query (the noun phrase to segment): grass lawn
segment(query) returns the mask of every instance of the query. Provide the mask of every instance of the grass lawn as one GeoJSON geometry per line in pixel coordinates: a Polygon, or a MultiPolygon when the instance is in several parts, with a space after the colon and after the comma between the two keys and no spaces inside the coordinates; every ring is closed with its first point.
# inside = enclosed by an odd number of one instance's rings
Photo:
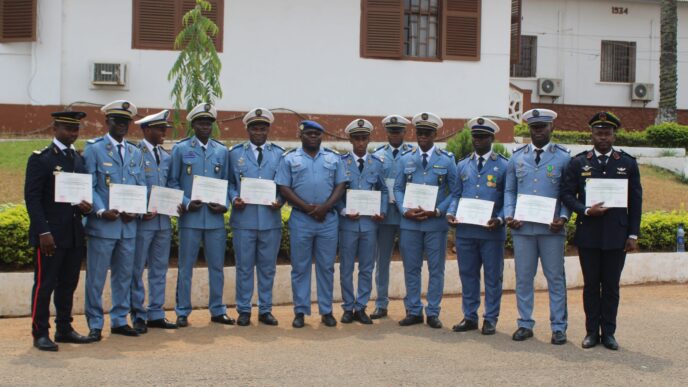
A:
{"type": "MultiPolygon", "coordinates": [[[[18,203],[23,202],[23,190],[26,162],[30,154],[37,149],[42,149],[49,144],[50,140],[14,141],[0,141],[0,181],[4,182],[0,187],[0,203],[18,203]]],[[[666,211],[685,209],[688,204],[688,184],[673,173],[656,167],[640,165],[642,183],[644,190],[643,211],[667,210],[666,211]]],[[[81,140],[76,144],[77,149],[82,150],[85,142],[81,140]]]]}

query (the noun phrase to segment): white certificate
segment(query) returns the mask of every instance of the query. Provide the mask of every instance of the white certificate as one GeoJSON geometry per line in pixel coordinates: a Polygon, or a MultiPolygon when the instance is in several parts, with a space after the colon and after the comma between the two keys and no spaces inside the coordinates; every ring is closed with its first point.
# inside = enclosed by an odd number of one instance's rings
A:
{"type": "Polygon", "coordinates": [[[241,178],[240,197],[246,204],[267,205],[271,205],[276,199],[276,186],[274,181],[266,179],[248,178],[241,178]]]}
{"type": "Polygon", "coordinates": [[[227,200],[227,193],[228,181],[223,179],[219,179],[196,175],[193,177],[191,200],[199,200],[204,203],[212,203],[225,205],[227,200]]]}
{"type": "Polygon", "coordinates": [[[385,181],[388,191],[389,195],[388,200],[389,203],[395,203],[394,192],[395,179],[391,178],[386,178],[385,181]]]}
{"type": "Polygon", "coordinates": [[[175,189],[158,186],[152,186],[148,206],[148,212],[154,212],[165,215],[174,216],[178,216],[177,208],[183,201],[183,191],[175,189]]]}
{"type": "Polygon", "coordinates": [[[438,192],[438,186],[410,183],[409,183],[406,185],[403,203],[403,208],[417,208],[419,207],[426,211],[434,211],[438,192]]]}
{"type": "Polygon", "coordinates": [[[459,223],[472,224],[482,226],[487,226],[488,221],[491,219],[494,206],[494,202],[486,200],[467,198],[461,198],[458,207],[456,215],[456,219],[459,223]]]}
{"type": "Polygon", "coordinates": [[[381,196],[381,191],[361,190],[353,190],[347,190],[346,203],[347,214],[355,214],[357,213],[362,216],[371,216],[380,214],[381,196]]]}
{"type": "Polygon", "coordinates": [[[55,184],[54,201],[61,203],[80,203],[81,201],[85,201],[89,203],[93,203],[92,192],[92,174],[73,173],[61,172],[55,175],[55,184]]]}
{"type": "Polygon", "coordinates": [[[613,179],[591,178],[586,181],[586,207],[591,207],[597,203],[604,202],[603,207],[616,208],[627,208],[628,190],[628,179],[613,179]]]}
{"type": "Polygon", "coordinates": [[[120,184],[111,184],[109,192],[109,209],[115,209],[121,212],[125,212],[135,214],[143,214],[147,212],[147,187],[145,186],[120,184]]]}
{"type": "Polygon", "coordinates": [[[517,200],[514,217],[516,220],[532,222],[536,223],[549,224],[553,222],[554,214],[556,207],[557,200],[554,198],[533,195],[519,194],[517,200]]]}

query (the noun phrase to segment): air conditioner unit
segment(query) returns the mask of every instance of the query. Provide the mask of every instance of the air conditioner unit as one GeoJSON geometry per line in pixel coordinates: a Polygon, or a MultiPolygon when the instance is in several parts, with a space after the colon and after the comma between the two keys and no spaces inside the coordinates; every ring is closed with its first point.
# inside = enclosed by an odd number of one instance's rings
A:
{"type": "Polygon", "coordinates": [[[93,62],[91,68],[91,84],[95,86],[126,86],[126,64],[122,63],[109,63],[93,62]]]}
{"type": "Polygon", "coordinates": [[[652,101],[654,96],[654,84],[650,83],[633,83],[631,90],[631,99],[634,101],[652,101]]]}
{"type": "Polygon", "coordinates": [[[539,78],[538,81],[538,94],[541,96],[557,97],[561,96],[562,84],[561,79],[539,78]]]}

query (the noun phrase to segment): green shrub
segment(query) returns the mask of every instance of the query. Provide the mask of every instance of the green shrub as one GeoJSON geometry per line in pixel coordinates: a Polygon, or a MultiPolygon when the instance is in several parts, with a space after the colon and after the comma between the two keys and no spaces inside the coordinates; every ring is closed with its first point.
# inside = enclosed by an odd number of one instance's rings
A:
{"type": "MultiPolygon", "coordinates": [[[[464,128],[447,141],[446,150],[454,154],[456,161],[460,160],[471,154],[474,150],[472,143],[472,138],[470,130],[468,128],[464,128]]],[[[506,157],[509,158],[511,155],[504,145],[495,141],[493,144],[493,151],[506,157]]]]}
{"type": "Polygon", "coordinates": [[[500,154],[507,158],[507,159],[511,157],[511,154],[506,147],[502,144],[498,142],[494,142],[492,148],[493,152],[500,154]]]}
{"type": "Polygon", "coordinates": [[[645,132],[637,131],[628,131],[621,129],[616,132],[616,137],[615,146],[652,146],[645,132]]]}
{"type": "Polygon", "coordinates": [[[682,125],[675,123],[662,123],[664,124],[655,125],[648,127],[645,132],[648,139],[654,146],[663,147],[685,148],[688,149],[688,126],[682,125]]]}
{"type": "Polygon", "coordinates": [[[24,205],[4,205],[0,207],[0,262],[7,266],[19,268],[28,266],[32,264],[33,251],[28,242],[29,218],[24,205]]]}
{"type": "MultiPolygon", "coordinates": [[[[631,132],[623,130],[618,130],[616,133],[616,137],[615,146],[662,146],[658,144],[655,144],[647,137],[646,132],[631,132]]],[[[555,130],[552,134],[552,141],[556,143],[567,144],[591,144],[591,134],[590,130],[582,131],[567,131],[555,130]]],[[[522,135],[525,137],[530,137],[529,131],[522,135]]]]}
{"type": "Polygon", "coordinates": [[[527,124],[523,123],[519,123],[514,126],[514,134],[515,136],[526,137],[530,137],[530,132],[527,124]]]}

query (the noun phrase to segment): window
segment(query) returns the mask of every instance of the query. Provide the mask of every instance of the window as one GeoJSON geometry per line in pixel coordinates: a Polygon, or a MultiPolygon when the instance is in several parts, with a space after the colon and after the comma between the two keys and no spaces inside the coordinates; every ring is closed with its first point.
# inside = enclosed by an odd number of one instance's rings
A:
{"type": "Polygon", "coordinates": [[[0,0],[0,42],[27,42],[36,41],[36,10],[37,4],[36,0],[0,0]]]}
{"type": "Polygon", "coordinates": [[[537,36],[530,36],[522,35],[520,38],[520,54],[519,56],[520,60],[517,64],[512,64],[510,74],[511,77],[518,77],[527,78],[536,77],[537,61],[537,36]]]}
{"type": "Polygon", "coordinates": [[[601,50],[601,63],[600,82],[618,82],[631,83],[635,81],[636,42],[612,41],[602,41],[601,50]]]}
{"type": "Polygon", "coordinates": [[[510,63],[515,64],[519,63],[521,50],[521,30],[522,8],[522,0],[511,0],[511,13],[510,36],[510,63]]]}
{"type": "Polygon", "coordinates": [[[480,32],[481,0],[361,0],[361,56],[369,58],[457,60],[480,60],[480,32]]]}
{"type": "MultiPolygon", "coordinates": [[[[182,29],[182,16],[196,5],[195,0],[133,0],[132,47],[136,49],[148,49],[173,50],[175,38],[182,29]]],[[[224,0],[209,0],[213,8],[203,14],[216,23],[219,28],[218,34],[213,38],[217,51],[222,51],[223,31],[224,0]]]]}

